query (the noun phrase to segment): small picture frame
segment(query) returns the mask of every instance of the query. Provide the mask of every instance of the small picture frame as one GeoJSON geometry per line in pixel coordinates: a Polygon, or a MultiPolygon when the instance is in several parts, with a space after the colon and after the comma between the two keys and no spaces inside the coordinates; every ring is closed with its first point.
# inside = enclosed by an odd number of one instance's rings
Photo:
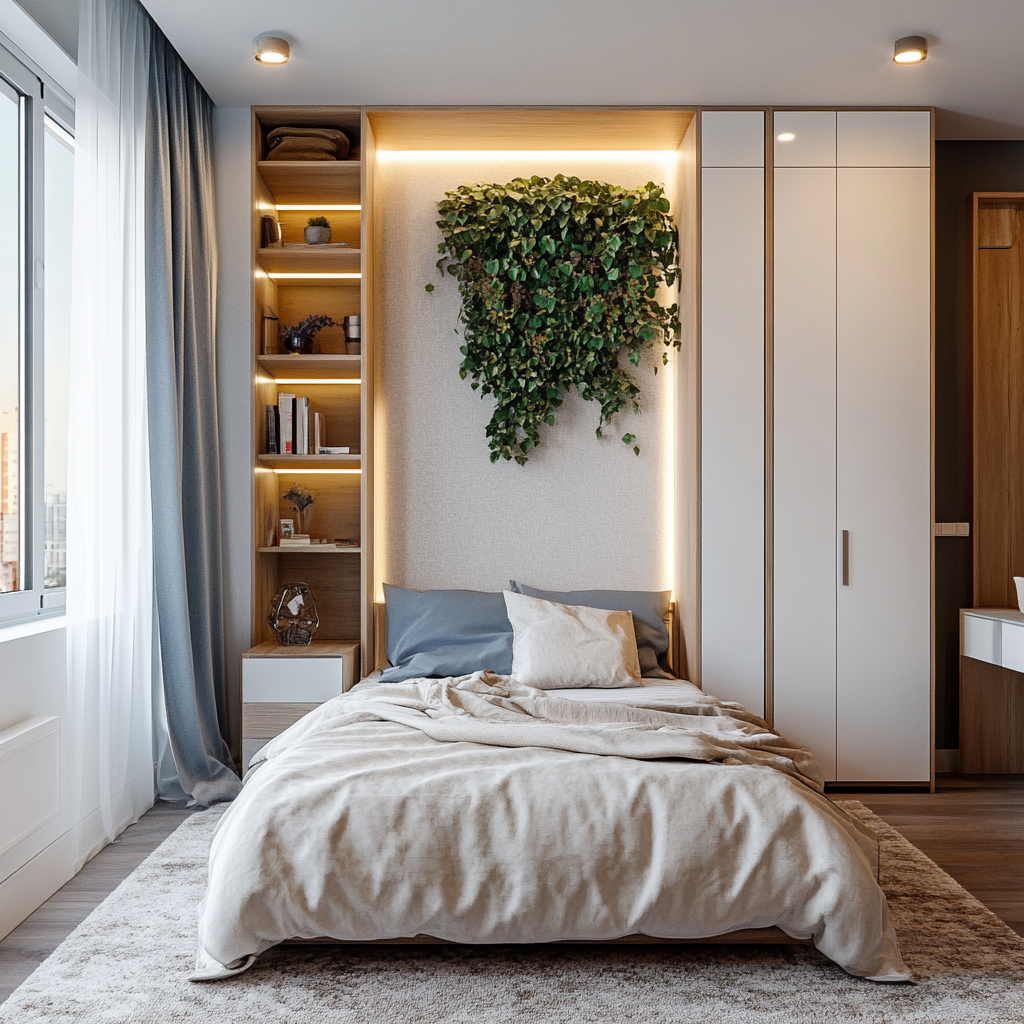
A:
{"type": "Polygon", "coordinates": [[[294,537],[294,519],[279,519],[279,539],[290,539],[294,537]]]}

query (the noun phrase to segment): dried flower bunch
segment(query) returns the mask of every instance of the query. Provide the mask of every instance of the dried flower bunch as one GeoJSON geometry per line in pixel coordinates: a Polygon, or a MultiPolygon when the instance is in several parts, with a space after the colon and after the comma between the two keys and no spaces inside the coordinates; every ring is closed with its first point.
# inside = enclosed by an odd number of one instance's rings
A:
{"type": "Polygon", "coordinates": [[[296,513],[302,513],[314,503],[317,495],[299,484],[293,483],[289,489],[283,496],[282,500],[290,503],[296,513]]]}
{"type": "Polygon", "coordinates": [[[306,339],[311,339],[320,330],[327,327],[337,327],[342,325],[336,322],[328,314],[311,314],[305,318],[295,327],[282,327],[282,333],[286,335],[290,334],[297,334],[306,339]]]}

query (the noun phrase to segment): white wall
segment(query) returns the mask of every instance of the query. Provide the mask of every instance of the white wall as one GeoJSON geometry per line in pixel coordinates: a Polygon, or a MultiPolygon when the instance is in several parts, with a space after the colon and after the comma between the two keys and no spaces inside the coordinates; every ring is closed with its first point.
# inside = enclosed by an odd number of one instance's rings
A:
{"type": "Polygon", "coordinates": [[[238,107],[213,110],[215,195],[218,240],[217,344],[217,381],[223,514],[224,602],[225,654],[233,750],[240,744],[240,655],[250,646],[252,591],[252,392],[253,356],[252,333],[252,288],[250,246],[251,190],[250,109],[238,107]]]}
{"type": "Polygon", "coordinates": [[[672,586],[672,502],[671,375],[663,371],[655,377],[650,354],[634,374],[641,388],[642,416],[623,410],[599,441],[595,436],[600,407],[570,393],[526,465],[490,462],[485,429],[493,408],[493,398],[483,398],[459,377],[461,337],[455,330],[460,302],[455,278],[437,276],[437,204],[447,190],[474,181],[506,182],[519,175],[566,173],[636,188],[650,180],[665,184],[672,167],[669,158],[530,154],[511,156],[433,154],[425,158],[379,154],[376,204],[382,218],[383,312],[380,336],[384,437],[376,445],[377,472],[383,474],[384,536],[377,577],[385,582],[418,588],[456,587],[494,591],[507,586],[510,576],[534,586],[559,589],[589,588],[662,589],[672,586]],[[637,435],[642,452],[638,458],[619,438],[628,431],[637,435]],[[437,286],[431,295],[423,289],[428,280],[437,286]]]}

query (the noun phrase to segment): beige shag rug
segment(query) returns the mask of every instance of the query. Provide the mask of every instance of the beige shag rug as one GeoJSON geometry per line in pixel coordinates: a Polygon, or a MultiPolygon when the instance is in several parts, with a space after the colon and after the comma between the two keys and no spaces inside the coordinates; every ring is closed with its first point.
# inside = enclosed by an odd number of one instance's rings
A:
{"type": "Polygon", "coordinates": [[[1024,1022],[1024,941],[898,833],[855,800],[843,804],[878,832],[882,847],[882,879],[906,961],[918,977],[918,985],[880,985],[850,977],[810,947],[700,946],[369,947],[293,946],[267,951],[249,972],[226,981],[202,985],[186,982],[195,954],[196,909],[204,890],[207,852],[218,808],[191,816],[78,927],[0,1009],[1,1023],[198,1022],[205,1024],[507,1024],[681,1024],[685,1022],[811,1024],[834,1022],[977,1024],[1024,1022]]]}

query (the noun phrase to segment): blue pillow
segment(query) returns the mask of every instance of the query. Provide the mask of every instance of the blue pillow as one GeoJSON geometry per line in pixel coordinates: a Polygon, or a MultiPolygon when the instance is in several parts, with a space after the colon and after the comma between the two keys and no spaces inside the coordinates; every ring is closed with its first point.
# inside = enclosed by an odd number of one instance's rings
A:
{"type": "Polygon", "coordinates": [[[669,647],[669,638],[664,618],[667,613],[671,591],[658,592],[603,590],[556,592],[540,590],[510,580],[510,590],[528,596],[567,605],[575,605],[613,611],[628,611],[632,612],[642,677],[673,678],[667,667],[666,657],[669,647]]]}
{"type": "Polygon", "coordinates": [[[459,676],[485,669],[504,675],[511,675],[513,634],[502,594],[460,590],[417,591],[384,584],[387,619],[387,657],[392,666],[382,672],[380,679],[385,682],[399,682],[410,678],[459,676]]]}

